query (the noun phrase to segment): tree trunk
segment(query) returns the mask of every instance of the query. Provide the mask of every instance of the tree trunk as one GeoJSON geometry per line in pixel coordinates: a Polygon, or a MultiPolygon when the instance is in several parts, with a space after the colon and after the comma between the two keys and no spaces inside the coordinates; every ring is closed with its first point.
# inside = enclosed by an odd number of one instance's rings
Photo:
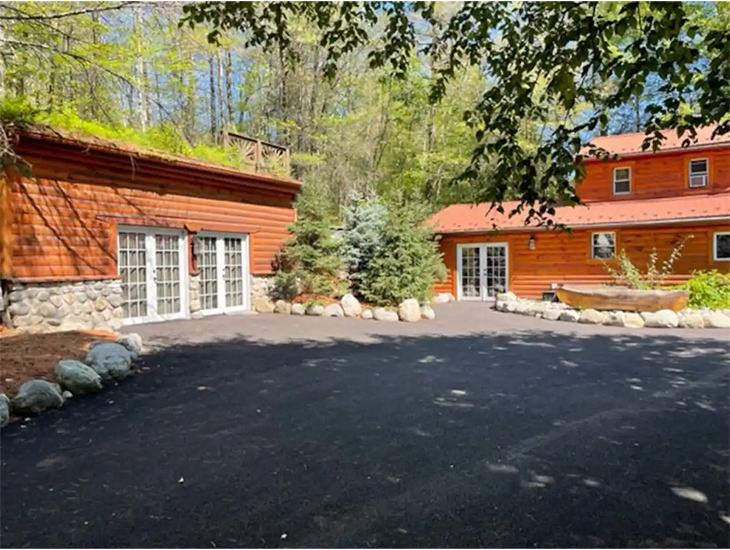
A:
{"type": "Polygon", "coordinates": [[[218,119],[215,82],[215,63],[212,54],[209,58],[209,83],[210,127],[211,135],[213,142],[217,142],[218,133],[217,122],[218,119]]]}
{"type": "Polygon", "coordinates": [[[137,101],[135,107],[135,114],[136,125],[142,132],[146,131],[148,124],[148,105],[146,85],[146,73],[141,44],[142,35],[141,24],[141,7],[138,5],[133,8],[133,34],[135,42],[134,46],[135,50],[134,71],[134,82],[137,89],[136,92],[137,101]]]}
{"type": "Polygon", "coordinates": [[[216,54],[217,70],[216,81],[218,92],[218,103],[219,123],[219,127],[222,133],[227,130],[227,121],[228,119],[226,111],[225,98],[227,94],[224,91],[224,75],[223,62],[220,49],[219,48],[216,54]]]}
{"type": "Polygon", "coordinates": [[[227,99],[228,124],[232,127],[234,126],[234,116],[235,110],[233,100],[232,70],[232,55],[229,50],[226,54],[226,74],[225,76],[227,99]]]}

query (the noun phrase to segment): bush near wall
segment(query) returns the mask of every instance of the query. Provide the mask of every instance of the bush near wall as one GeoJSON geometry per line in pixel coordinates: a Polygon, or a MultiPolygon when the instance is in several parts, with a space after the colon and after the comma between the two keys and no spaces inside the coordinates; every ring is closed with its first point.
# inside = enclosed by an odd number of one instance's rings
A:
{"type": "Polygon", "coordinates": [[[700,271],[694,272],[692,278],[678,288],[687,290],[689,294],[689,307],[696,309],[730,309],[730,274],[723,274],[716,270],[710,271],[700,271]]]}

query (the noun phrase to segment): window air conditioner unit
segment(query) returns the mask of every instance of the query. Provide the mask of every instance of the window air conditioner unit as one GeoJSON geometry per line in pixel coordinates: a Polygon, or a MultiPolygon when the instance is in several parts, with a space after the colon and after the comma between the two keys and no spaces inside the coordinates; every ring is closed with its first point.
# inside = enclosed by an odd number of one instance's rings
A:
{"type": "Polygon", "coordinates": [[[694,175],[690,176],[690,187],[703,187],[707,186],[707,174],[701,174],[699,175],[694,175]]]}

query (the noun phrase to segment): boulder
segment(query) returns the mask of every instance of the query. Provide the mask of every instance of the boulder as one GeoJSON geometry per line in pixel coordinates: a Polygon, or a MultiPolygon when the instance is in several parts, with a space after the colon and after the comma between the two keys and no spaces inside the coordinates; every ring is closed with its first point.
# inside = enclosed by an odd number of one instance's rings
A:
{"type": "Polygon", "coordinates": [[[373,310],[373,319],[380,321],[399,321],[399,316],[397,312],[380,307],[373,310]]]}
{"type": "Polygon", "coordinates": [[[291,305],[291,314],[294,315],[305,315],[306,311],[306,309],[304,305],[299,303],[296,303],[291,305]]]}
{"type": "Polygon", "coordinates": [[[398,311],[398,316],[401,321],[410,322],[415,322],[421,320],[421,309],[418,300],[412,298],[404,300],[399,306],[398,311]]]}
{"type": "Polygon", "coordinates": [[[348,293],[343,296],[340,302],[340,305],[346,317],[357,317],[361,315],[362,311],[362,307],[360,303],[354,295],[348,293]]]}
{"type": "Polygon", "coordinates": [[[510,313],[516,312],[518,304],[516,301],[511,301],[507,302],[502,302],[503,306],[503,311],[510,313]]]}
{"type": "Polygon", "coordinates": [[[8,424],[10,416],[10,401],[5,394],[0,394],[0,428],[8,424]]]}
{"type": "Polygon", "coordinates": [[[499,293],[496,295],[496,299],[498,302],[505,301],[513,301],[517,300],[517,296],[512,292],[507,292],[503,293],[499,293]]]}
{"type": "Polygon", "coordinates": [[[338,304],[330,304],[324,308],[324,316],[329,317],[344,317],[345,315],[342,307],[338,304]]]}
{"type": "Polygon", "coordinates": [[[315,316],[320,316],[324,315],[325,310],[324,306],[317,304],[313,304],[309,306],[308,306],[305,311],[306,315],[315,316]]]}
{"type": "Polygon", "coordinates": [[[450,302],[454,301],[454,298],[452,294],[448,293],[440,293],[435,296],[434,297],[431,301],[434,304],[441,304],[450,302]]]}
{"type": "Polygon", "coordinates": [[[702,315],[698,313],[694,312],[685,312],[679,316],[679,327],[684,328],[705,328],[705,321],[702,315]]]}
{"type": "Polygon", "coordinates": [[[93,369],[85,364],[75,360],[61,360],[56,365],[54,369],[54,374],[61,385],[75,394],[86,394],[96,392],[102,388],[102,381],[100,375],[93,369]]]}
{"type": "Polygon", "coordinates": [[[578,311],[570,309],[566,309],[560,313],[559,318],[560,321],[573,322],[578,322],[580,315],[578,311]]]}
{"type": "Polygon", "coordinates": [[[275,309],[275,305],[268,297],[264,296],[260,296],[255,298],[253,302],[253,308],[256,312],[261,313],[273,313],[275,309]]]}
{"type": "Polygon", "coordinates": [[[606,314],[605,324],[611,326],[615,326],[624,327],[624,312],[620,311],[613,311],[615,312],[610,312],[606,314]]]}
{"type": "Polygon", "coordinates": [[[633,312],[624,312],[622,317],[623,321],[623,327],[630,328],[642,328],[644,325],[644,320],[642,316],[637,313],[633,312]]]}
{"type": "Polygon", "coordinates": [[[63,404],[63,398],[61,392],[60,386],[41,379],[33,379],[21,385],[17,394],[12,401],[12,408],[15,414],[19,415],[38,414],[46,410],[59,407],[63,404]]]}
{"type": "Polygon", "coordinates": [[[421,317],[424,319],[431,320],[435,319],[435,313],[433,309],[429,306],[422,306],[420,310],[421,312],[421,317]]]}
{"type": "Polygon", "coordinates": [[[274,312],[278,314],[282,314],[287,315],[291,313],[292,309],[292,305],[284,300],[278,299],[275,304],[274,312]]]}
{"type": "Polygon", "coordinates": [[[134,361],[142,354],[143,343],[141,335],[134,333],[120,335],[117,339],[117,343],[125,347],[130,353],[134,361]]]}
{"type": "Polygon", "coordinates": [[[365,320],[369,320],[373,319],[373,310],[371,309],[364,309],[361,314],[361,318],[365,320]]]}
{"type": "Polygon", "coordinates": [[[677,314],[671,310],[666,309],[664,310],[660,310],[656,312],[642,312],[641,315],[644,321],[644,326],[654,328],[677,328],[679,321],[677,314]]]}
{"type": "Polygon", "coordinates": [[[546,309],[546,311],[541,315],[544,319],[553,321],[558,320],[562,312],[558,309],[546,309]]]}
{"type": "Polygon", "coordinates": [[[704,326],[708,328],[730,328],[730,317],[718,311],[711,311],[704,320],[704,326]]]}
{"type": "Polygon", "coordinates": [[[128,350],[122,345],[115,343],[102,343],[91,348],[86,356],[85,363],[93,369],[101,378],[102,382],[109,382],[125,379],[131,372],[131,367],[132,357],[128,350]]]}
{"type": "Polygon", "coordinates": [[[587,309],[580,312],[579,319],[578,323],[587,324],[602,324],[605,319],[605,315],[603,312],[593,309],[587,309]]]}

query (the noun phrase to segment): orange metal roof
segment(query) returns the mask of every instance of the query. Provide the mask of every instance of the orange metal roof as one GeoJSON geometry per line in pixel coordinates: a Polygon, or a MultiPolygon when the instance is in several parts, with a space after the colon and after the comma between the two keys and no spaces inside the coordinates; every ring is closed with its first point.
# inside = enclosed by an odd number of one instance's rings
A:
{"type": "MultiPolygon", "coordinates": [[[[685,133],[682,137],[678,137],[675,130],[666,130],[662,132],[665,138],[659,150],[655,154],[651,148],[642,151],[642,144],[647,136],[643,133],[630,133],[596,137],[591,140],[592,144],[604,149],[610,153],[622,156],[635,155],[660,154],[685,149],[682,145],[685,140],[689,138],[689,134],[685,133]]],[[[730,134],[715,137],[715,140],[711,139],[714,127],[707,127],[697,128],[697,141],[690,143],[689,148],[703,148],[721,146],[730,146],[730,134]]],[[[586,158],[587,161],[598,159],[586,158]]],[[[584,154],[588,151],[584,149],[584,154]]]]}
{"type": "MultiPolygon", "coordinates": [[[[574,206],[555,207],[556,213],[553,220],[571,227],[588,226],[609,226],[634,225],[716,219],[730,219],[730,193],[718,193],[720,194],[645,200],[598,202],[574,206]]],[[[472,204],[456,204],[443,209],[430,218],[428,222],[439,233],[481,232],[490,231],[496,228],[502,231],[514,231],[537,228],[536,222],[525,226],[526,213],[509,217],[509,213],[517,206],[518,202],[506,202],[502,204],[506,213],[502,214],[493,209],[490,213],[490,203],[472,204]]]]}

